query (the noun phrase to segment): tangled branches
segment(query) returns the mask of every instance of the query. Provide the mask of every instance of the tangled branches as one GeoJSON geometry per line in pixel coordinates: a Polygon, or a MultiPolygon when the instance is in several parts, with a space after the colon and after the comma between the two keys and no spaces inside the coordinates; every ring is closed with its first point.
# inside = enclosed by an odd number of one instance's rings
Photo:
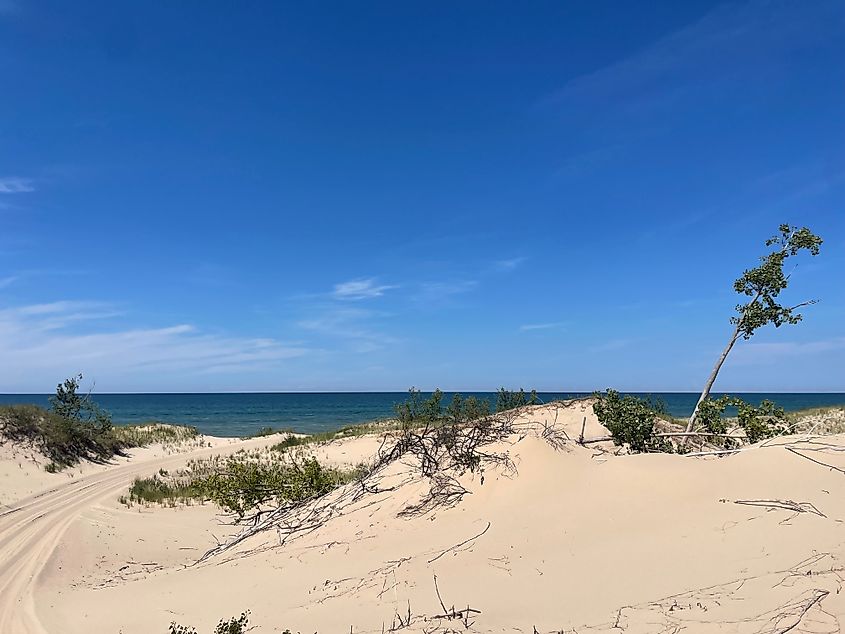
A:
{"type": "MultiPolygon", "coordinates": [[[[485,468],[495,468],[506,474],[513,474],[517,469],[506,452],[498,453],[489,449],[494,443],[504,441],[517,433],[515,422],[521,411],[513,410],[487,415],[472,421],[461,423],[445,420],[427,420],[418,427],[409,421],[398,430],[386,433],[373,464],[359,470],[355,480],[331,490],[303,499],[282,500],[275,509],[259,511],[249,518],[249,525],[230,541],[222,543],[205,553],[198,563],[232,548],[252,536],[270,529],[276,529],[280,545],[292,538],[312,532],[367,496],[388,492],[412,480],[422,478],[428,482],[428,491],[416,502],[408,505],[398,513],[402,517],[425,515],[435,509],[454,506],[469,492],[459,479],[467,473],[479,474],[483,485],[485,468]],[[411,466],[412,472],[403,482],[388,488],[382,487],[387,468],[401,460],[411,466]]],[[[556,447],[565,441],[546,424],[540,434],[556,447]]]]}

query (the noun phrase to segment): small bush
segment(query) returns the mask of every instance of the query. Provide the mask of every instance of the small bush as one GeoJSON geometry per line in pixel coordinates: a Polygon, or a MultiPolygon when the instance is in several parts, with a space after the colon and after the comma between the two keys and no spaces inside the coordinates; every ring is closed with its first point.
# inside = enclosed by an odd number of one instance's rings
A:
{"type": "MultiPolygon", "coordinates": [[[[736,425],[745,433],[747,441],[751,443],[792,432],[792,427],[783,409],[771,401],[767,400],[762,401],[758,407],[744,401],[740,398],[727,395],[723,395],[717,399],[706,398],[699,406],[699,410],[695,420],[698,429],[715,434],[723,434],[728,433],[730,419],[722,417],[728,407],[732,407],[737,409],[736,425]]],[[[732,447],[737,443],[732,438],[725,438],[721,444],[727,447],[732,447]]]]}
{"type": "Polygon", "coordinates": [[[529,405],[533,405],[539,403],[539,399],[536,390],[531,390],[530,394],[526,394],[522,388],[518,391],[510,391],[502,387],[497,394],[496,411],[501,412],[529,405]]]}
{"type": "Polygon", "coordinates": [[[767,400],[762,401],[760,405],[756,407],[739,399],[735,399],[738,410],[737,420],[740,427],[745,431],[748,441],[752,443],[765,439],[781,435],[792,433],[792,429],[783,409],[771,401],[767,400]]]}
{"type": "Polygon", "coordinates": [[[598,401],[593,405],[593,409],[600,423],[609,430],[616,445],[628,445],[633,452],[660,451],[669,450],[671,446],[654,435],[654,427],[656,420],[663,414],[665,409],[660,402],[640,398],[630,395],[621,396],[617,391],[609,389],[603,394],[597,394],[598,401]]]}

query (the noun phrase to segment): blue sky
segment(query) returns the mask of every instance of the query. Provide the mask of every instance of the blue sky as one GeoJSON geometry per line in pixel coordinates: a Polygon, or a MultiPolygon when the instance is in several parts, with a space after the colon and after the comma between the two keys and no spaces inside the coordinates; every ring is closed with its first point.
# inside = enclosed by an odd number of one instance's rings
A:
{"type": "Polygon", "coordinates": [[[798,327],[766,330],[736,348],[716,387],[728,390],[845,391],[845,11],[842,2],[548,2],[76,3],[0,0],[0,392],[47,391],[62,377],[82,370],[100,391],[324,390],[489,389],[504,385],[556,390],[698,390],[729,333],[733,279],[762,253],[762,242],[782,222],[810,226],[826,240],[820,257],[800,260],[785,300],[820,299],[798,327]]]}

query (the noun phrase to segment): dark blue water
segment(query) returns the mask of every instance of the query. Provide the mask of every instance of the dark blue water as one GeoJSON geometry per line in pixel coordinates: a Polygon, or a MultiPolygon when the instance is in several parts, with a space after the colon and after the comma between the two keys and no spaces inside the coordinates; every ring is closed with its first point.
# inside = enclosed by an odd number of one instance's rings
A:
{"type": "MultiPolygon", "coordinates": [[[[386,393],[241,393],[205,394],[95,394],[94,399],[105,409],[111,412],[115,423],[131,423],[157,421],[193,425],[203,433],[218,436],[246,436],[266,426],[292,429],[306,433],[332,430],[347,425],[391,417],[395,404],[406,400],[407,393],[390,392],[386,393]]],[[[771,399],[789,411],[808,408],[845,404],[845,393],[783,393],[773,394],[754,393],[737,395],[755,404],[765,399],[771,399]]],[[[698,397],[696,393],[653,393],[666,404],[667,413],[678,417],[690,415],[698,397]]],[[[47,407],[48,395],[29,395],[0,394],[0,404],[31,403],[47,407]]],[[[540,398],[545,402],[557,399],[584,396],[588,393],[540,393],[540,398]]],[[[463,393],[486,399],[495,404],[496,393],[463,393]]],[[[445,403],[451,398],[451,393],[446,393],[445,403]]]]}

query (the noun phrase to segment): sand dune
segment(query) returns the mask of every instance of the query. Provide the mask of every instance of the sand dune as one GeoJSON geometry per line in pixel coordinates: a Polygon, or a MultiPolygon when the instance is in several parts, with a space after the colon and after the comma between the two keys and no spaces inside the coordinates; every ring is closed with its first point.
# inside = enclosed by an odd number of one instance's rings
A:
{"type": "MultiPolygon", "coordinates": [[[[585,404],[531,408],[520,415],[521,432],[489,449],[508,454],[516,469],[490,469],[459,479],[468,492],[457,505],[409,515],[402,512],[420,500],[429,487],[409,458],[392,464],[381,475],[377,489],[344,506],[318,529],[280,542],[281,533],[270,529],[198,565],[199,555],[234,530],[218,523],[211,505],[131,510],[116,502],[133,477],[176,466],[187,456],[151,456],[87,475],[15,504],[0,517],[0,632],[80,634],[84,632],[164,633],[173,620],[210,632],[218,620],[250,609],[255,632],[380,632],[396,628],[410,631],[549,632],[838,632],[845,605],[840,589],[845,567],[845,436],[787,437],[724,458],[694,458],[671,455],[619,455],[569,442],[556,449],[540,436],[545,423],[576,439],[587,416],[587,437],[605,433],[585,404]]],[[[322,460],[353,464],[377,451],[379,439],[365,437],[332,443],[318,450],[322,460]]],[[[205,448],[190,455],[222,451],[205,448]]]]}

